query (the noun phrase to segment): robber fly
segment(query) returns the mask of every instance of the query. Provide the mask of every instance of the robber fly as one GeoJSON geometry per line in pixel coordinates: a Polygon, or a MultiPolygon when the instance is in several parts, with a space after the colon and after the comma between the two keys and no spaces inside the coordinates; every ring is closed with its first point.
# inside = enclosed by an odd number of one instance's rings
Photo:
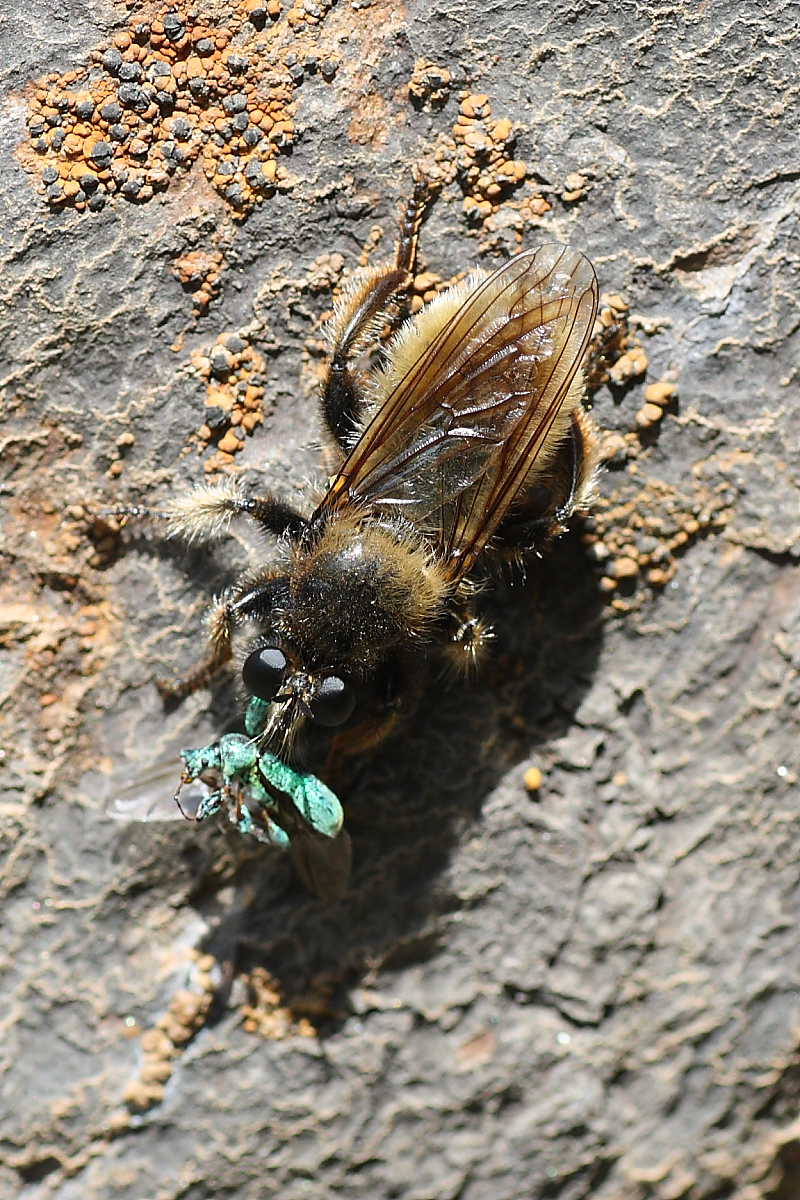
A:
{"type": "Polygon", "coordinates": [[[170,692],[180,699],[204,684],[233,657],[240,632],[251,631],[236,656],[245,697],[264,702],[264,719],[257,733],[259,745],[288,763],[302,763],[320,738],[327,740],[329,771],[339,758],[376,746],[414,708],[425,681],[423,665],[446,661],[467,670],[482,657],[492,632],[475,610],[476,580],[488,562],[539,552],[563,530],[570,515],[587,504],[597,459],[595,431],[582,406],[585,386],[581,367],[598,308],[594,268],[580,252],[553,243],[517,254],[491,274],[478,269],[397,327],[397,307],[412,280],[425,193],[419,184],[403,217],[394,263],[354,273],[338,300],[328,331],[330,352],[320,404],[332,473],[327,491],[308,515],[274,495],[247,496],[236,482],[200,487],[166,507],[169,532],[193,542],[218,535],[239,515],[247,516],[275,540],[270,562],[249,571],[218,599],[209,614],[210,654],[170,692]],[[387,343],[382,338],[393,320],[396,331],[387,343]]]}

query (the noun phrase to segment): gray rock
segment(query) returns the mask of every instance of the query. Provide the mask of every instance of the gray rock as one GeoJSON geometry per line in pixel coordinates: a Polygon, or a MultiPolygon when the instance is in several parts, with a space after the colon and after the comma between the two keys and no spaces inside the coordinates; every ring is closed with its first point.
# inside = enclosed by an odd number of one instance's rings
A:
{"type": "MultiPolygon", "coordinates": [[[[240,220],[196,165],[154,198],[131,205],[106,191],[103,212],[80,214],[39,194],[43,157],[21,155],[31,82],[108,50],[119,12],[70,0],[57,6],[11,1],[0,37],[0,501],[3,507],[0,643],[3,1037],[0,1196],[40,1200],[255,1197],[505,1200],[786,1200],[800,1194],[797,1081],[800,530],[796,382],[799,317],[797,10],[789,5],[547,5],[341,4],[315,26],[320,70],[298,91],[292,185],[240,220]],[[453,127],[464,80],[516,127],[515,157],[534,167],[552,211],[522,227],[517,204],[532,189],[523,183],[487,229],[466,223],[456,181],[437,200],[422,233],[424,268],[445,277],[542,240],[567,240],[593,258],[606,291],[623,293],[643,325],[650,381],[675,373],[679,401],[632,463],[619,455],[599,486],[608,503],[669,522],[716,505],[726,515],[690,538],[662,592],[635,583],[628,614],[602,613],[592,557],[573,533],[516,588],[484,599],[499,632],[494,656],[478,684],[432,688],[415,724],[357,771],[345,798],[355,857],[352,893],[329,909],[302,892],[286,862],[217,828],[111,822],[104,805],[154,764],[235,724],[240,707],[226,682],[165,714],[152,680],[199,658],[203,607],[243,563],[242,543],[185,552],[134,523],[120,537],[99,513],[120,503],[158,504],[205,474],[190,440],[203,421],[206,389],[190,354],[211,355],[216,335],[235,330],[268,357],[267,419],[237,459],[255,483],[296,499],[316,462],[312,361],[330,289],[309,286],[322,254],[337,252],[351,268],[376,224],[388,254],[410,163],[453,127]],[[220,296],[199,320],[171,265],[190,249],[224,250],[220,296]],[[402,91],[420,57],[452,72],[451,96],[413,106],[402,91]],[[587,180],[582,198],[560,199],[568,174],[587,180]],[[530,795],[522,776],[534,764],[544,778],[530,795]],[[117,438],[133,432],[119,475],[117,438]],[[154,1028],[166,1019],[173,1057],[154,1028]]],[[[600,389],[593,409],[601,426],[627,433],[644,398],[641,383],[621,395],[600,389]]],[[[168,773],[152,785],[168,799],[176,781],[168,773]]],[[[169,20],[168,40],[182,38],[183,13],[169,20]]]]}

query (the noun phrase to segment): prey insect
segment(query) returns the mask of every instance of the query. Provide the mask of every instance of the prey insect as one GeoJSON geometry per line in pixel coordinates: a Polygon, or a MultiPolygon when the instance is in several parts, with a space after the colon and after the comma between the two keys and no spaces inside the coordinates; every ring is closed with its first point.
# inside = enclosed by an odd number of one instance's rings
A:
{"type": "MultiPolygon", "coordinates": [[[[320,763],[327,779],[343,759],[378,745],[415,708],[430,670],[446,662],[467,671],[484,655],[492,632],[475,608],[477,581],[493,563],[542,552],[589,499],[597,458],[594,428],[584,411],[583,361],[597,310],[597,284],[592,265],[580,252],[554,243],[519,253],[490,274],[479,269],[401,323],[398,309],[412,279],[425,192],[419,184],[402,220],[396,257],[390,265],[356,272],[342,291],[328,330],[330,353],[320,400],[331,480],[320,500],[306,512],[272,494],[248,495],[237,482],[199,488],[165,506],[168,532],[192,542],[221,535],[235,517],[246,516],[273,540],[268,562],[255,565],[217,600],[209,615],[210,650],[195,669],[167,689],[178,700],[205,684],[235,656],[257,755],[269,753],[286,765],[320,763]],[[382,339],[388,324],[396,329],[388,342],[382,339]]],[[[349,859],[340,846],[339,860],[326,874],[325,895],[338,895],[346,888],[349,859]]],[[[291,838],[292,804],[274,805],[269,815],[291,838]]],[[[322,842],[321,833],[306,821],[304,840],[322,842]]],[[[302,868],[301,874],[315,891],[315,871],[302,868]]]]}
{"type": "MultiPolygon", "coordinates": [[[[253,738],[230,732],[208,746],[181,752],[186,767],[174,799],[180,808],[180,794],[185,784],[201,780],[213,787],[195,809],[194,820],[201,821],[222,811],[240,833],[292,854],[299,872],[312,890],[324,899],[335,899],[340,893],[340,879],[349,875],[351,851],[349,837],[343,829],[344,814],[339,800],[329,788],[313,775],[294,769],[266,751],[259,750],[253,738]]],[[[246,726],[258,719],[258,701],[251,701],[245,719],[246,726]]]]}

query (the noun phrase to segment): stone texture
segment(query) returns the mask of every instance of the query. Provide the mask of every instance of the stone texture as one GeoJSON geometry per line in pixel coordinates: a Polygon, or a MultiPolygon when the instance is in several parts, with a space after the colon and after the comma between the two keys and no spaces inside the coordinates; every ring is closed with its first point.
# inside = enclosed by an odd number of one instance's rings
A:
{"type": "MultiPolygon", "coordinates": [[[[144,204],[113,199],[100,214],[50,211],[26,168],[26,99],[41,74],[80,68],[127,21],[110,5],[11,3],[0,51],[0,506],[0,693],[3,1007],[0,1196],[40,1200],[365,1196],[473,1200],[790,1200],[799,1194],[797,809],[800,594],[798,439],[797,6],[568,4],[342,4],[321,17],[314,36],[340,64],[331,81],[311,71],[298,91],[292,184],[241,220],[195,173],[144,204]],[[726,520],[689,538],[670,583],[658,593],[639,587],[618,610],[602,608],[595,571],[575,533],[510,594],[486,598],[499,629],[496,658],[476,685],[434,690],[413,728],[360,770],[348,799],[357,860],[352,895],[329,910],[304,894],[283,864],[217,830],[181,824],[121,826],[103,815],[108,796],[171,748],[202,744],[236,714],[227,685],[164,715],[151,679],[196,657],[204,605],[245,554],[241,543],[186,554],[131,530],[121,540],[80,513],[132,499],[151,504],[205,474],[191,439],[204,420],[205,384],[190,362],[226,331],[243,331],[267,360],[268,416],[236,461],[293,495],[314,468],[316,330],[339,265],[353,266],[376,224],[390,244],[407,165],[451,132],[462,87],[483,94],[516,128],[515,154],[552,208],[522,230],[523,241],[567,240],[591,255],[606,290],[623,294],[639,319],[652,382],[674,373],[680,399],[632,461],[615,461],[600,487],[607,504],[694,509],[722,496],[726,520]],[[172,264],[194,249],[225,253],[218,296],[198,315],[172,264]],[[436,74],[436,103],[410,103],[406,88],[419,58],[451,72],[450,95],[436,74]],[[143,1060],[142,1036],[169,1015],[169,1035],[143,1060]],[[523,787],[529,766],[544,776],[535,795],[523,787]],[[273,981],[268,998],[254,986],[260,969],[273,981]]],[[[447,277],[477,261],[492,264],[519,244],[522,187],[483,225],[467,221],[456,181],[439,198],[422,233],[423,269],[447,277]]],[[[644,386],[596,394],[598,421],[615,432],[632,431],[644,386]]]]}

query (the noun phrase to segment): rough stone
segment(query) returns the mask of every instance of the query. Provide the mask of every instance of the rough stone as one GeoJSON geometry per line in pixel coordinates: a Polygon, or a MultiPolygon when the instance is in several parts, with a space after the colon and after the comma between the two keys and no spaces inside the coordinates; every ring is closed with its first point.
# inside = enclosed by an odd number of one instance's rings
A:
{"type": "MultiPolygon", "coordinates": [[[[797,436],[798,178],[786,152],[800,126],[798,14],[788,2],[599,6],[591,0],[535,5],[320,5],[313,48],[321,67],[296,95],[295,187],[237,221],[195,165],[178,186],[134,206],[109,189],[73,212],[55,180],[44,203],[40,159],[24,154],[26,98],[41,77],[92,62],[119,73],[119,6],[9,3],[0,66],[0,493],[4,510],[0,602],[0,825],[4,1041],[0,1197],[137,1200],[161,1195],[436,1200],[790,1200],[800,1194],[797,1057],[800,638],[800,449],[797,436]],[[599,482],[598,523],[630,527],[630,545],[671,542],[680,552],[632,579],[633,595],[605,586],[577,528],[529,570],[527,583],[481,598],[498,636],[478,681],[432,687],[411,728],[359,765],[345,796],[356,856],[351,894],[330,909],[303,893],[286,862],[209,826],[115,823],[103,809],[132,780],[170,802],[179,747],[207,742],[239,717],[235,688],[226,682],[166,712],[152,681],[199,659],[204,605],[246,564],[241,540],[184,552],[150,524],[108,516],[120,504],[158,505],[206,475],[193,435],[207,414],[192,353],[210,354],[218,333],[239,328],[269,359],[269,416],[234,460],[248,486],[298,499],[316,464],[319,321],[333,297],[308,285],[322,255],[340,254],[349,268],[380,227],[376,262],[388,256],[411,165],[427,154],[450,172],[422,230],[420,268],[444,279],[541,241],[569,241],[596,262],[602,289],[626,297],[649,362],[647,377],[594,396],[594,417],[627,446],[599,482]],[[452,133],[461,97],[415,109],[405,91],[420,57],[464,81],[512,126],[525,176],[468,220],[452,133]],[[226,250],[219,292],[199,319],[171,267],[188,249],[226,250]],[[669,376],[679,388],[657,428],[639,436],[633,422],[648,383],[669,376]],[[585,193],[565,203],[560,190],[571,173],[586,179],[585,193]],[[128,429],[136,438],[121,458],[117,438],[128,429]],[[142,780],[167,755],[165,775],[142,780]]],[[[151,35],[180,56],[186,13],[148,8],[151,35]]],[[[298,63],[309,54],[303,6],[291,8],[298,63]]]]}

